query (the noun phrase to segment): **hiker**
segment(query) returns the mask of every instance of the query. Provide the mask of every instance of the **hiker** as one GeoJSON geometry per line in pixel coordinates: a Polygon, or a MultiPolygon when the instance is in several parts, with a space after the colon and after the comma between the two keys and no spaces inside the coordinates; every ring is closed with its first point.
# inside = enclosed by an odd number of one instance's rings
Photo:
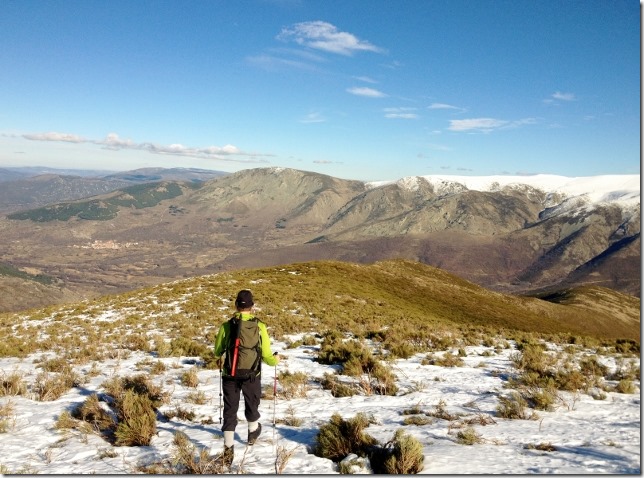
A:
{"type": "Polygon", "coordinates": [[[255,317],[252,312],[254,304],[251,290],[240,290],[235,302],[237,312],[219,328],[214,349],[215,360],[222,374],[222,384],[224,400],[223,414],[224,418],[222,429],[224,436],[224,451],[222,457],[223,465],[230,467],[234,457],[234,433],[238,422],[237,415],[241,393],[243,393],[245,405],[245,416],[248,423],[248,445],[253,445],[261,432],[260,414],[258,410],[261,394],[261,361],[270,366],[277,366],[280,357],[272,354],[266,325],[255,317]]]}

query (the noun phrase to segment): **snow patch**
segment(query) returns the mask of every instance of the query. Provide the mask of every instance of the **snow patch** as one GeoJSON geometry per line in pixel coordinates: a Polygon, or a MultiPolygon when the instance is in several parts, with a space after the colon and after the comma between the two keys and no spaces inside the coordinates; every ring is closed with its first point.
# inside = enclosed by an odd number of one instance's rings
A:
{"type": "Polygon", "coordinates": [[[406,177],[398,180],[396,184],[400,187],[407,190],[414,191],[418,190],[420,186],[419,181],[420,183],[420,178],[416,176],[412,176],[410,177],[406,177]]]}
{"type": "Polygon", "coordinates": [[[412,188],[419,183],[420,178],[424,179],[430,183],[438,194],[453,193],[466,189],[487,192],[501,191],[506,188],[514,188],[522,191],[528,186],[546,193],[548,198],[558,198],[567,199],[578,198],[585,203],[593,205],[602,204],[615,204],[625,207],[640,206],[640,175],[604,175],[584,177],[571,177],[543,174],[527,176],[506,176],[502,175],[482,176],[436,175],[408,177],[395,181],[377,181],[364,183],[369,188],[376,188],[396,183],[402,187],[412,188]]]}

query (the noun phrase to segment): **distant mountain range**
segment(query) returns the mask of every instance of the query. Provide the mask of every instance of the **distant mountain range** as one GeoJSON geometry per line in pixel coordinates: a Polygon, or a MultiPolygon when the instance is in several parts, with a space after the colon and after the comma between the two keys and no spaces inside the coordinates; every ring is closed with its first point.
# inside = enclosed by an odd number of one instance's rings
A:
{"type": "MultiPolygon", "coordinates": [[[[72,298],[124,291],[165,281],[226,270],[259,267],[323,259],[365,263],[394,258],[411,259],[443,269],[492,290],[520,294],[550,294],[574,285],[587,284],[599,285],[639,297],[641,281],[639,175],[568,178],[557,176],[421,176],[377,183],[345,180],[310,172],[281,168],[256,168],[203,180],[185,173],[180,179],[168,176],[175,173],[146,170],[102,177],[102,181],[130,181],[128,186],[82,199],[49,202],[35,209],[16,210],[0,220],[0,230],[5,244],[4,266],[19,273],[0,275],[12,281],[13,296],[0,303],[1,311],[72,298]]],[[[0,195],[0,208],[8,208],[0,195]]]]}
{"type": "Polygon", "coordinates": [[[223,172],[190,168],[146,168],[123,172],[88,170],[57,169],[45,167],[19,167],[17,168],[0,168],[0,213],[7,213],[39,207],[50,204],[89,197],[113,191],[131,185],[165,180],[202,182],[227,174],[223,172]]]}

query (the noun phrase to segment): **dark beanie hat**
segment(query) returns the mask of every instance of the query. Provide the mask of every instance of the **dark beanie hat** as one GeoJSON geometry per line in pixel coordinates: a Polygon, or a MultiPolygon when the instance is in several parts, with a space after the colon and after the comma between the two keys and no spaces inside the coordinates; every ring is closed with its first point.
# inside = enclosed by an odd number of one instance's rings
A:
{"type": "Polygon", "coordinates": [[[236,307],[241,309],[245,309],[249,308],[254,305],[253,298],[252,294],[250,290],[241,290],[238,294],[235,303],[236,307]]]}

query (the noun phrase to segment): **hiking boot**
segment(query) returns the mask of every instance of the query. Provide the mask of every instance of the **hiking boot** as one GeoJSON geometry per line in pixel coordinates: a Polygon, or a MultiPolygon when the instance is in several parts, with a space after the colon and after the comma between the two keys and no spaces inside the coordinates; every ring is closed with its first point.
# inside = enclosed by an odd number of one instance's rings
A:
{"type": "Polygon", "coordinates": [[[224,446],[224,450],[222,456],[222,462],[225,467],[230,467],[232,464],[234,457],[234,445],[229,447],[224,446]]]}
{"type": "Polygon", "coordinates": [[[256,430],[252,432],[249,431],[248,436],[248,445],[253,445],[256,441],[260,434],[262,428],[261,423],[258,423],[258,426],[256,430]]]}

